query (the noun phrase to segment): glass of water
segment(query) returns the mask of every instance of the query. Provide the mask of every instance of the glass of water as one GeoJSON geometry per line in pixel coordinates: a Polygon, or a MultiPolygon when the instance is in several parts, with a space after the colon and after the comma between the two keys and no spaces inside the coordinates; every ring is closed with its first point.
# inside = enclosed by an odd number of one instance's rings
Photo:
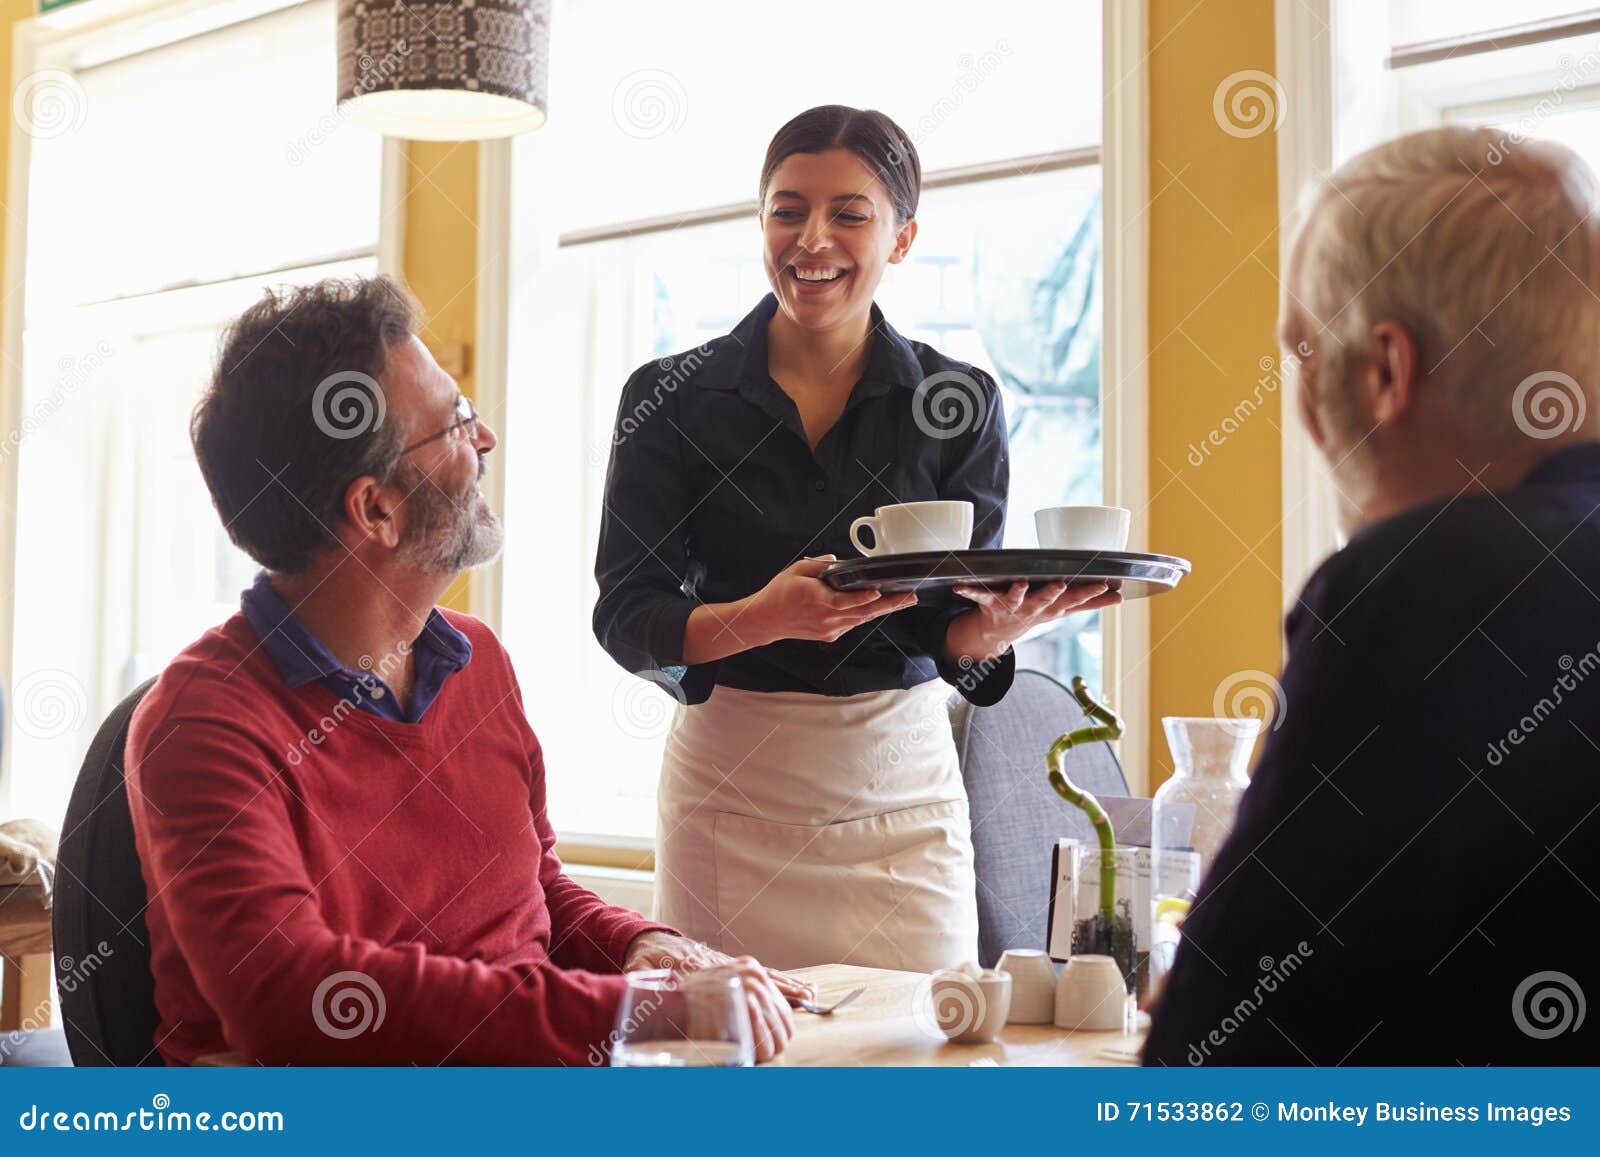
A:
{"type": "Polygon", "coordinates": [[[620,1067],[737,1067],[754,1065],[754,1049],[743,985],[738,977],[719,970],[680,974],[664,968],[627,973],[625,993],[618,1010],[610,1064],[620,1067]]]}

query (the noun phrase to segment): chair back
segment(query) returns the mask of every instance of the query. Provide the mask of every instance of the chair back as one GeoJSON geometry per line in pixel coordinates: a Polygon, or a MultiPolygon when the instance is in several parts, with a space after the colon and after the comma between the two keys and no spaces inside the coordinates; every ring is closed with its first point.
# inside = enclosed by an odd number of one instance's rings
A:
{"type": "Polygon", "coordinates": [[[113,710],[95,735],[72,792],[60,845],[52,921],[56,972],[64,1027],[73,1061],[78,1066],[162,1066],[154,1045],[158,1024],[145,915],[148,899],[135,844],[124,779],[124,750],[133,711],[155,680],[140,685],[113,710]]]}
{"type": "MultiPolygon", "coordinates": [[[[1068,687],[1041,671],[1021,670],[1006,696],[994,706],[977,707],[956,696],[951,701],[952,728],[970,805],[977,885],[980,963],[991,968],[1007,948],[1046,948],[1052,850],[1061,837],[1096,838],[1086,816],[1057,797],[1046,779],[1045,752],[1060,735],[1087,722],[1068,687]]],[[[1076,784],[1097,795],[1127,796],[1127,783],[1111,745],[1104,741],[1073,748],[1067,755],[1063,769],[1076,784]]]]}

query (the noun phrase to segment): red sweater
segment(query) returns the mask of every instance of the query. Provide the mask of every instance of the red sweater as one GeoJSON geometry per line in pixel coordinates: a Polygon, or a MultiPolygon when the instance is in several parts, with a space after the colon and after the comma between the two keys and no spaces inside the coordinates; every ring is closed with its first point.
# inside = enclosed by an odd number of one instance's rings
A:
{"type": "Polygon", "coordinates": [[[383,720],[339,700],[318,682],[288,690],[243,616],[237,614],[184,650],[165,671],[134,715],[127,751],[128,798],[150,903],[147,912],[162,1054],[171,1063],[188,1063],[206,1052],[235,1051],[265,1063],[397,1063],[586,1064],[603,1055],[623,986],[620,972],[627,944],[642,931],[664,927],[606,903],[568,878],[553,851],[541,749],[526,719],[509,658],[491,631],[471,617],[444,612],[472,641],[473,654],[416,725],[383,720]]]}

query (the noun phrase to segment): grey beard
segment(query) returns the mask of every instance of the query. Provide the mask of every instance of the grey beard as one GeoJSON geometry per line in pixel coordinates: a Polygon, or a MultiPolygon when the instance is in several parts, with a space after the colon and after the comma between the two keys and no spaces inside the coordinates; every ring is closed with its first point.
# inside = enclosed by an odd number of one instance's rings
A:
{"type": "Polygon", "coordinates": [[[397,553],[401,561],[423,572],[453,574],[489,563],[499,557],[504,545],[504,529],[497,517],[484,504],[481,517],[477,514],[479,503],[476,490],[470,490],[460,504],[454,501],[435,484],[424,478],[412,490],[409,500],[413,508],[407,534],[397,553]]]}

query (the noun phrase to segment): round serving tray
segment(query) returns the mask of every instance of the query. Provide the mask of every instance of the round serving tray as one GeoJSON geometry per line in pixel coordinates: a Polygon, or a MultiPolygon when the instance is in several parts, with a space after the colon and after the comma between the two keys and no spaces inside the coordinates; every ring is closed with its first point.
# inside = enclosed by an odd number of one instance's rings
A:
{"type": "Polygon", "coordinates": [[[1088,550],[1000,549],[945,552],[920,552],[849,559],[830,564],[819,575],[837,590],[876,588],[888,591],[914,590],[924,594],[948,594],[956,584],[977,584],[994,587],[1024,580],[1034,584],[1065,580],[1072,584],[1103,581],[1128,599],[1147,597],[1172,589],[1192,567],[1186,559],[1166,555],[1128,552],[1100,552],[1088,550]]]}

